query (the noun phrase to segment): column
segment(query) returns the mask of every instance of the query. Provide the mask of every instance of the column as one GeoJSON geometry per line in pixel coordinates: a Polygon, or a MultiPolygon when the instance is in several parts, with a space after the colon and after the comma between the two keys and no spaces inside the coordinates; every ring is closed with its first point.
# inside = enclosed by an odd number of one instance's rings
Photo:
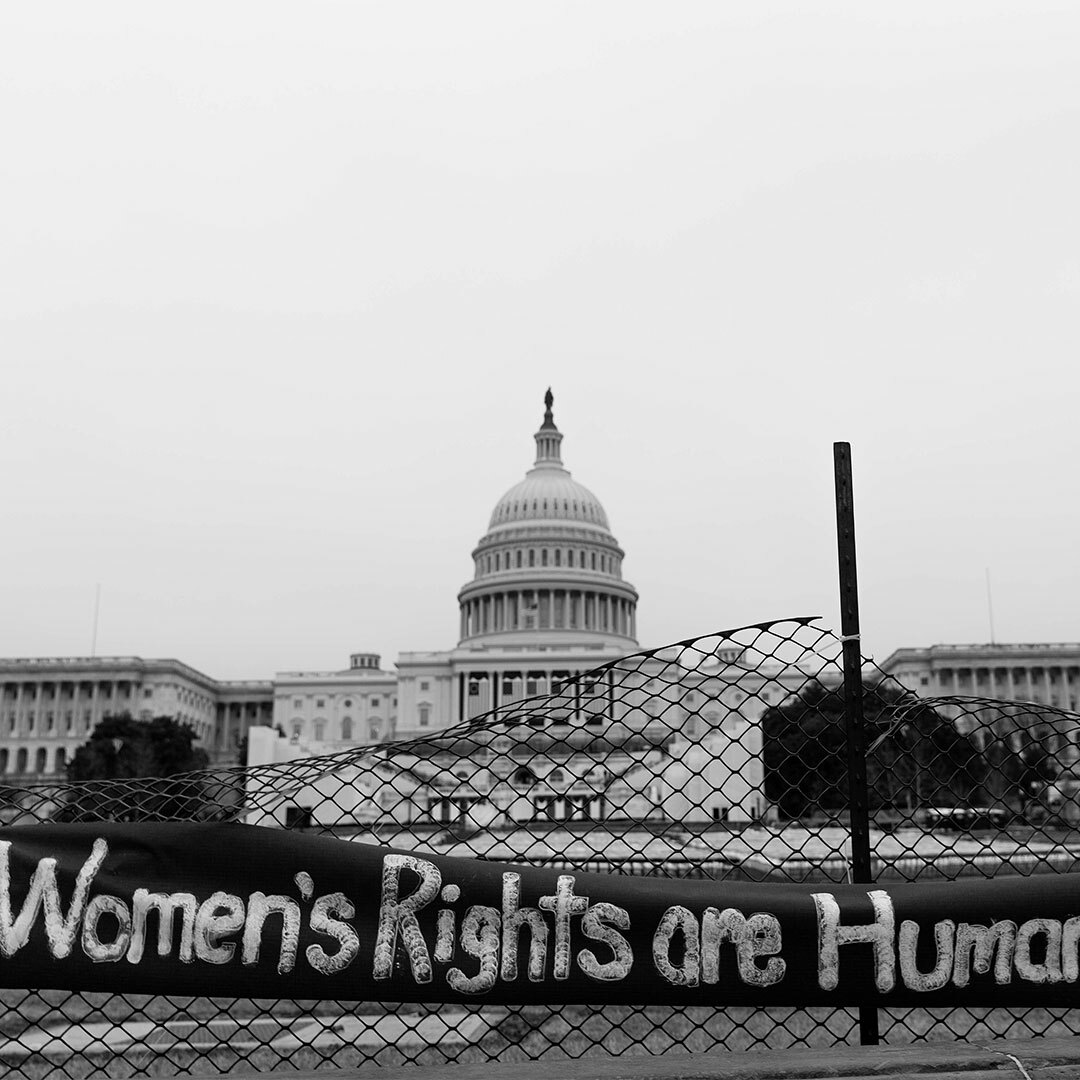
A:
{"type": "Polygon", "coordinates": [[[1007,693],[1006,695],[1008,700],[1016,700],[1016,690],[1014,678],[1014,669],[1012,664],[1010,663],[1007,669],[1006,689],[1007,693]]]}

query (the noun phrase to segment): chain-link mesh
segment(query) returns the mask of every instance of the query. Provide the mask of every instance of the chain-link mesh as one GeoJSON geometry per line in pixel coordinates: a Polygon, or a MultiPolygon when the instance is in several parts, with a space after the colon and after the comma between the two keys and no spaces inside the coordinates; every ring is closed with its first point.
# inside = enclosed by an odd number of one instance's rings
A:
{"type": "MultiPolygon", "coordinates": [[[[566,870],[722,880],[847,881],[851,854],[844,693],[840,641],[809,619],[793,619],[727,631],[636,654],[554,683],[550,695],[513,701],[475,720],[418,740],[358,748],[341,754],[165,778],[29,786],[0,790],[0,812],[6,825],[50,821],[227,820],[331,834],[350,841],[566,870]]],[[[199,998],[3,989],[5,1013],[0,1023],[0,1070],[32,1077],[129,1076],[415,1063],[501,1062],[690,1050],[828,1045],[858,1040],[857,1010],[821,1008],[701,1008],[662,1002],[640,1006],[509,1006],[199,998]]],[[[1047,706],[961,697],[921,698],[867,662],[862,685],[874,878],[886,880],[1067,872],[1080,855],[1076,714],[1047,706]]],[[[1080,1019],[1065,1009],[882,1009],[882,1037],[889,1041],[1069,1033],[1080,1030],[1080,1019]]]]}

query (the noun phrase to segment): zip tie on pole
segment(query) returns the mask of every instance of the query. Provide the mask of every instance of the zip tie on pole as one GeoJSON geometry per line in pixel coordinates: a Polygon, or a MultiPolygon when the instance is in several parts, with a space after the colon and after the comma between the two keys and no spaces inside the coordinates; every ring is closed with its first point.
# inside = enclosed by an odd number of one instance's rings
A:
{"type": "Polygon", "coordinates": [[[841,643],[849,641],[860,641],[860,634],[858,633],[846,635],[842,634],[838,636],[838,639],[841,643]]]}

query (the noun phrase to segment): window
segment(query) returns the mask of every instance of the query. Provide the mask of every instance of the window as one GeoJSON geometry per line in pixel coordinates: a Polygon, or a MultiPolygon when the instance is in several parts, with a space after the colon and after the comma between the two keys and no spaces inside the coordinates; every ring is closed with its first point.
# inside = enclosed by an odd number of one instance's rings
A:
{"type": "Polygon", "coordinates": [[[41,773],[46,772],[47,766],[47,750],[44,748],[39,748],[36,753],[35,768],[34,772],[41,773]]]}
{"type": "Polygon", "coordinates": [[[549,783],[554,784],[560,784],[565,782],[565,776],[563,770],[559,768],[555,768],[547,777],[549,783]]]}
{"type": "Polygon", "coordinates": [[[55,715],[52,711],[48,711],[46,715],[46,730],[51,733],[55,728],[55,715]]]}
{"type": "Polygon", "coordinates": [[[55,767],[58,772],[66,768],[67,750],[63,747],[59,747],[56,753],[56,760],[55,767]]]}
{"type": "Polygon", "coordinates": [[[151,688],[148,687],[143,690],[144,699],[149,699],[152,695],[153,692],[151,688]]]}
{"type": "Polygon", "coordinates": [[[424,692],[428,691],[429,687],[429,682],[426,680],[420,680],[419,687],[420,691],[424,692]]]}
{"type": "Polygon", "coordinates": [[[325,699],[316,699],[316,707],[320,709],[325,708],[325,699]]]}
{"type": "Polygon", "coordinates": [[[556,567],[561,566],[561,550],[556,549],[554,553],[554,564],[556,567]]]}
{"type": "Polygon", "coordinates": [[[351,708],[352,706],[352,700],[347,698],[344,702],[344,706],[347,708],[351,708]]]}
{"type": "Polygon", "coordinates": [[[529,567],[535,567],[535,550],[530,549],[529,554],[529,567]]]}
{"type": "Polygon", "coordinates": [[[325,737],[325,721],[321,719],[317,719],[314,723],[314,735],[315,741],[320,742],[324,741],[325,737]]]}
{"type": "Polygon", "coordinates": [[[547,549],[543,549],[541,553],[541,566],[548,566],[548,553],[547,549]]]}
{"type": "Polygon", "coordinates": [[[519,549],[516,554],[516,567],[522,567],[522,553],[519,549]]]}
{"type": "Polygon", "coordinates": [[[295,709],[300,709],[303,705],[303,700],[299,697],[295,697],[293,700],[293,705],[295,709]]]}
{"type": "Polygon", "coordinates": [[[342,740],[351,740],[353,736],[352,721],[351,717],[347,716],[342,719],[342,740]]]}
{"type": "Polygon", "coordinates": [[[16,773],[25,773],[27,768],[28,752],[25,748],[21,748],[17,751],[16,758],[16,773]]]}
{"type": "Polygon", "coordinates": [[[292,737],[293,741],[297,741],[300,739],[302,731],[302,722],[299,720],[294,720],[292,727],[292,737]]]}
{"type": "Polygon", "coordinates": [[[526,682],[526,689],[525,691],[527,696],[535,696],[538,692],[538,682],[534,679],[528,679],[526,682]]]}
{"type": "Polygon", "coordinates": [[[429,726],[430,718],[430,706],[426,705],[420,705],[418,712],[418,722],[420,727],[425,727],[429,726]]]}
{"type": "Polygon", "coordinates": [[[380,702],[380,697],[374,695],[371,699],[371,706],[375,707],[379,706],[380,702]]]}
{"type": "Polygon", "coordinates": [[[69,734],[74,732],[74,711],[68,710],[65,715],[66,729],[69,734]]]}

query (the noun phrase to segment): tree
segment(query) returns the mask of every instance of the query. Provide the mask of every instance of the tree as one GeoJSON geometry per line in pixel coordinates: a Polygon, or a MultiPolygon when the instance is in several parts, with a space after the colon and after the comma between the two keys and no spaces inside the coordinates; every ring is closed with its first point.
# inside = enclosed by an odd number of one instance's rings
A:
{"type": "Polygon", "coordinates": [[[195,746],[197,736],[191,727],[165,715],[148,720],[137,720],[126,713],[103,718],[95,727],[88,741],[76,750],[67,768],[69,781],[80,786],[69,788],[67,803],[57,815],[58,820],[108,820],[127,821],[191,819],[205,817],[205,788],[199,779],[184,775],[205,770],[209,764],[205,750],[195,746]]]}
{"type": "MultiPolygon", "coordinates": [[[[977,785],[982,770],[977,745],[948,719],[895,686],[863,683],[862,698],[867,740],[867,768],[870,809],[912,809],[921,805],[953,805],[968,798],[977,785]]],[[[799,818],[815,812],[843,810],[848,806],[847,758],[842,687],[827,688],[819,680],[810,680],[795,697],[767,710],[762,719],[764,743],[765,791],[784,818],[799,818]]]]}

